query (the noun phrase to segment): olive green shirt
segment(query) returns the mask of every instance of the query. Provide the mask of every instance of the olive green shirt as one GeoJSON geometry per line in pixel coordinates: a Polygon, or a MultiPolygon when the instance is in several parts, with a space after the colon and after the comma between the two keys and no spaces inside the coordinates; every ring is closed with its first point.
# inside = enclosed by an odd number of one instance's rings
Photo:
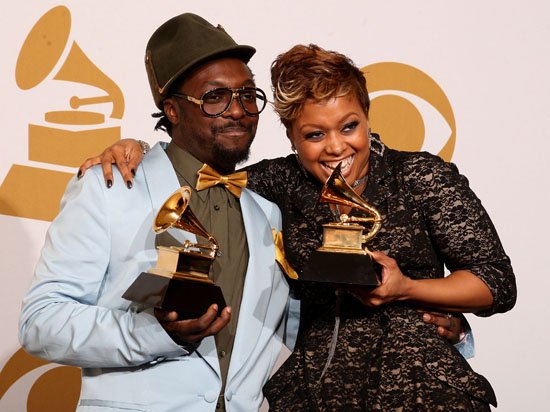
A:
{"type": "MultiPolygon", "coordinates": [[[[219,250],[210,270],[210,277],[222,290],[227,305],[232,308],[230,322],[215,337],[222,378],[222,394],[223,394],[236,331],[249,256],[249,252],[239,199],[232,194],[223,186],[219,185],[196,192],[197,172],[204,164],[171,141],[165,152],[172,163],[181,186],[189,186],[192,191],[189,206],[205,229],[215,237],[219,245],[219,250]]],[[[157,235],[157,241],[159,245],[169,246],[179,244],[176,240],[166,232],[157,235]]],[[[206,243],[205,238],[198,238],[199,243],[206,243]]],[[[218,402],[222,409],[224,402],[218,402]]]]}

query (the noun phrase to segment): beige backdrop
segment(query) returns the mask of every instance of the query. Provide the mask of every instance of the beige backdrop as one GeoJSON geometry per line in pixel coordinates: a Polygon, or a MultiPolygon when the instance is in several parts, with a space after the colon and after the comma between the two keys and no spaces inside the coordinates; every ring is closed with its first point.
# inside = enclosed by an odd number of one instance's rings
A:
{"type": "MultiPolygon", "coordinates": [[[[78,388],[78,370],[40,362],[20,351],[16,331],[21,299],[27,288],[50,220],[54,217],[64,185],[81,160],[121,137],[137,137],[152,143],[167,136],[152,131],[154,123],[149,114],[156,110],[149,92],[143,62],[143,49],[152,31],[171,16],[187,11],[198,13],[214,23],[221,23],[237,41],[253,45],[259,50],[251,63],[259,87],[269,90],[269,65],[276,55],[297,43],[313,43],[348,54],[365,71],[373,103],[371,125],[389,145],[409,150],[429,150],[457,163],[490,213],[517,273],[518,303],[512,312],[484,320],[468,314],[475,332],[477,352],[470,364],[493,383],[499,403],[498,411],[547,410],[546,396],[550,338],[545,302],[550,286],[547,267],[543,263],[547,255],[549,175],[542,159],[550,148],[548,129],[550,84],[549,26],[547,20],[550,8],[545,1],[488,0],[455,2],[436,0],[341,1],[337,2],[301,1],[258,2],[245,0],[200,2],[180,1],[67,1],[63,4],[43,0],[4,1],[0,21],[0,42],[3,53],[0,69],[0,88],[3,96],[0,165],[0,259],[2,263],[0,297],[1,340],[0,345],[0,411],[71,411],[78,388]]],[[[290,148],[274,114],[268,108],[262,119],[250,161],[287,154],[290,148]]]]}

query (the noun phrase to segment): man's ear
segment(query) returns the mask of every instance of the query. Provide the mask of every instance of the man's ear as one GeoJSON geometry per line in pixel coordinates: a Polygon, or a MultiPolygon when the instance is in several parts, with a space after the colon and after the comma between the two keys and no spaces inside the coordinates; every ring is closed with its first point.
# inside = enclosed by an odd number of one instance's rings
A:
{"type": "Polygon", "coordinates": [[[166,116],[171,123],[175,125],[178,124],[179,120],[179,107],[173,98],[168,98],[163,101],[163,106],[164,112],[166,116]]]}

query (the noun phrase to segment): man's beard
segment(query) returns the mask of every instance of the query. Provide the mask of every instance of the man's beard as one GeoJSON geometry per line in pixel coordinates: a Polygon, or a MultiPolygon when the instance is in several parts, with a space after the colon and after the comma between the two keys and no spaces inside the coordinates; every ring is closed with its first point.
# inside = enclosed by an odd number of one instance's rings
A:
{"type": "Polygon", "coordinates": [[[235,169],[235,165],[244,162],[249,159],[250,151],[250,147],[253,140],[252,138],[246,148],[240,149],[235,148],[231,149],[226,148],[219,145],[215,143],[212,149],[212,153],[215,160],[220,167],[226,170],[219,170],[220,173],[226,173],[231,172],[235,169]]]}
{"type": "MultiPolygon", "coordinates": [[[[228,173],[234,171],[236,165],[245,161],[248,160],[250,153],[250,148],[255,136],[255,129],[253,126],[245,127],[240,124],[238,126],[247,130],[251,137],[245,148],[229,148],[222,146],[215,138],[212,148],[212,154],[219,168],[226,169],[217,171],[221,173],[228,173]]],[[[214,137],[220,129],[216,127],[212,127],[211,132],[214,137]]]]}

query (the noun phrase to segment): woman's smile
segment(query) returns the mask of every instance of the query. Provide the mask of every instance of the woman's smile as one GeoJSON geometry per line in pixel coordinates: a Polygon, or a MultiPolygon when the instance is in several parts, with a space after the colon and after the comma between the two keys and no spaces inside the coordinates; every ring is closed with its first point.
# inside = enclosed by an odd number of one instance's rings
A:
{"type": "Polygon", "coordinates": [[[364,176],[368,170],[370,147],[368,129],[368,120],[363,108],[354,94],[330,99],[326,101],[309,101],[305,103],[299,116],[287,130],[288,136],[296,150],[300,160],[306,170],[321,182],[325,182],[337,166],[341,162],[341,173],[350,184],[364,176]]]}

